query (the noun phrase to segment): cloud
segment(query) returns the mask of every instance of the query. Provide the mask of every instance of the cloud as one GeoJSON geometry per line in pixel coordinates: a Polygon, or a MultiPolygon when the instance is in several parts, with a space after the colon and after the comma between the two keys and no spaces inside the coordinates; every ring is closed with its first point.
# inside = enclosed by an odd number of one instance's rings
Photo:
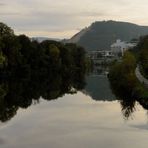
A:
{"type": "Polygon", "coordinates": [[[0,6],[5,6],[7,4],[0,2],[0,6]]]}
{"type": "Polygon", "coordinates": [[[0,145],[5,144],[7,142],[2,138],[0,138],[0,145]]]}
{"type": "Polygon", "coordinates": [[[0,12],[0,15],[5,16],[11,16],[22,15],[20,13],[16,12],[0,12]]]}
{"type": "Polygon", "coordinates": [[[76,15],[82,17],[95,17],[106,16],[107,14],[107,12],[99,11],[101,12],[95,12],[87,11],[83,11],[85,12],[80,12],[74,15],[76,15]]]}
{"type": "Polygon", "coordinates": [[[54,31],[58,38],[58,33],[65,32],[65,36],[69,36],[69,34],[73,32],[77,32],[77,28],[83,28],[90,25],[92,22],[102,20],[109,20],[132,21],[133,23],[148,24],[147,17],[148,19],[148,15],[142,15],[147,13],[147,9],[148,1],[144,0],[141,2],[137,0],[133,1],[125,0],[76,0],[54,0],[54,4],[52,0],[41,0],[43,1],[37,0],[5,0],[5,2],[0,2],[0,21],[3,21],[16,30],[20,33],[26,33],[33,32],[33,34],[42,33],[49,34],[50,32],[52,35],[54,31]],[[1,7],[4,6],[6,7],[1,7]]]}

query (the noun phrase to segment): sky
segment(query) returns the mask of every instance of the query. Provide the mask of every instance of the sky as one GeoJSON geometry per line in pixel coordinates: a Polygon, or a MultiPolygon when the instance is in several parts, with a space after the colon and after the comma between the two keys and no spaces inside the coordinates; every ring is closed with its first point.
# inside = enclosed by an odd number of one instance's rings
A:
{"type": "Polygon", "coordinates": [[[96,21],[111,20],[130,22],[135,23],[141,25],[148,25],[148,11],[147,13],[148,1],[146,0],[136,0],[132,1],[126,0],[0,0],[0,22],[6,23],[9,26],[14,30],[16,34],[25,34],[31,37],[36,36],[55,38],[69,38],[82,29],[91,25],[91,23],[96,21]]]}

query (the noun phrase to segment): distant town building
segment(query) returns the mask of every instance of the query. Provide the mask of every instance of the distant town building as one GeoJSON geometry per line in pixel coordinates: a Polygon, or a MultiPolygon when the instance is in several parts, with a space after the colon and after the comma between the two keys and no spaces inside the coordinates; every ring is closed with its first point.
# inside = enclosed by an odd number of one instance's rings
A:
{"type": "Polygon", "coordinates": [[[119,60],[120,58],[121,57],[122,57],[125,51],[131,48],[132,48],[137,45],[137,42],[128,42],[130,43],[122,41],[119,38],[116,42],[111,45],[111,49],[109,50],[96,50],[90,51],[87,53],[89,58],[92,60],[93,60],[94,64],[99,65],[103,64],[107,64],[115,60],[119,60]]]}
{"type": "Polygon", "coordinates": [[[109,50],[99,50],[95,51],[92,51],[88,53],[89,57],[93,60],[104,58],[108,58],[107,57],[109,58],[114,56],[112,52],[109,50]]]}
{"type": "Polygon", "coordinates": [[[136,43],[128,43],[123,41],[122,42],[119,38],[116,42],[111,45],[111,52],[115,55],[119,55],[120,53],[122,57],[124,53],[124,52],[129,49],[134,47],[135,45],[136,47],[136,43]]]}
{"type": "Polygon", "coordinates": [[[115,57],[113,53],[112,54],[111,50],[95,50],[97,51],[92,51],[88,52],[88,56],[89,56],[92,61],[93,59],[93,63],[96,64],[100,64],[98,65],[102,64],[105,64],[106,62],[106,64],[111,62],[112,60],[113,62],[114,57],[115,57]]]}

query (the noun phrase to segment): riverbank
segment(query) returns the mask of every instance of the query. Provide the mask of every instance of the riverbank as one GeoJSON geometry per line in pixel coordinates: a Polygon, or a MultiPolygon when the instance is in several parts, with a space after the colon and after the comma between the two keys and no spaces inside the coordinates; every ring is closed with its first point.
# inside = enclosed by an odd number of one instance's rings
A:
{"type": "Polygon", "coordinates": [[[137,74],[139,78],[141,76],[138,72],[137,70],[135,75],[136,64],[136,60],[133,54],[129,52],[126,52],[122,60],[123,61],[117,62],[110,68],[109,77],[110,83],[113,91],[116,96],[121,99],[148,99],[148,91],[144,84],[140,82],[136,75],[137,74]]]}

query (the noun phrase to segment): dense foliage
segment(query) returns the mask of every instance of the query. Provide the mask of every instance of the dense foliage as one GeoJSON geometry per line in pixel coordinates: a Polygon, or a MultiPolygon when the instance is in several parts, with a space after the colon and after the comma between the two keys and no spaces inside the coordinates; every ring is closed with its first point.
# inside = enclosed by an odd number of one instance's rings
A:
{"type": "Polygon", "coordinates": [[[38,102],[41,96],[47,100],[55,99],[62,96],[66,93],[74,93],[78,90],[84,89],[85,83],[85,74],[88,68],[89,61],[85,56],[85,50],[81,47],[77,46],[74,44],[63,44],[59,42],[53,41],[44,41],[40,43],[36,41],[31,41],[27,36],[23,35],[16,36],[13,32],[13,30],[6,25],[0,22],[0,121],[6,121],[12,118],[16,113],[19,107],[25,108],[29,106],[34,102],[38,102]]]}
{"type": "Polygon", "coordinates": [[[127,94],[133,90],[131,90],[135,84],[136,80],[134,73],[134,68],[136,67],[135,64],[135,60],[133,56],[128,52],[124,55],[122,62],[118,62],[113,65],[110,70],[109,76],[109,80],[110,79],[112,84],[117,88],[118,88],[120,89],[116,92],[122,92],[122,90],[126,90],[127,92],[127,94]],[[129,82],[127,83],[124,82],[129,82]]]}
{"type": "Polygon", "coordinates": [[[138,60],[141,67],[141,71],[144,76],[144,77],[148,78],[148,36],[144,36],[146,37],[142,37],[137,48],[139,49],[139,59],[138,60]]]}
{"type": "Polygon", "coordinates": [[[133,113],[135,109],[135,104],[137,100],[144,108],[148,109],[148,92],[144,85],[140,83],[135,74],[135,69],[137,65],[136,59],[134,55],[130,52],[127,51],[124,55],[122,61],[114,63],[112,67],[110,68],[109,77],[110,82],[113,93],[115,94],[118,100],[120,100],[121,105],[122,107],[122,111],[125,118],[127,118],[133,113]]]}
{"type": "Polygon", "coordinates": [[[132,49],[131,50],[131,51],[136,58],[137,62],[138,66],[139,65],[141,72],[142,73],[144,77],[148,79],[148,36],[142,36],[144,37],[140,37],[138,45],[132,49]]]}
{"type": "Polygon", "coordinates": [[[43,73],[41,72],[47,73],[54,76],[54,72],[55,73],[62,71],[66,77],[66,72],[70,72],[72,74],[77,74],[77,70],[81,69],[81,71],[85,72],[87,65],[88,61],[87,63],[85,56],[85,50],[81,47],[77,46],[74,44],[67,44],[65,45],[61,43],[54,41],[44,41],[41,43],[36,42],[38,41],[32,41],[26,36],[25,35],[15,36],[11,28],[7,27],[4,23],[0,23],[0,35],[1,33],[0,40],[0,64],[1,66],[0,71],[1,77],[4,73],[4,75],[8,74],[12,76],[13,75],[20,75],[32,73],[32,71],[37,71],[37,73],[43,73]]]}

